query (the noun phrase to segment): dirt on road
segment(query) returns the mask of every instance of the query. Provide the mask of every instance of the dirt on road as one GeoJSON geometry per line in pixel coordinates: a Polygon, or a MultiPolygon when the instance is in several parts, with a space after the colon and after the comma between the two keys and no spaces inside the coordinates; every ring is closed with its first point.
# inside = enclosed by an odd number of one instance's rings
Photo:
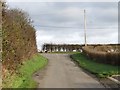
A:
{"type": "Polygon", "coordinates": [[[41,54],[45,57],[48,58],[48,64],[44,69],[37,72],[33,75],[33,77],[36,82],[38,82],[38,88],[104,88],[104,86],[100,83],[99,82],[97,79],[98,78],[93,77],[90,75],[86,73],[73,62],[69,56],[69,54],[41,54]]]}

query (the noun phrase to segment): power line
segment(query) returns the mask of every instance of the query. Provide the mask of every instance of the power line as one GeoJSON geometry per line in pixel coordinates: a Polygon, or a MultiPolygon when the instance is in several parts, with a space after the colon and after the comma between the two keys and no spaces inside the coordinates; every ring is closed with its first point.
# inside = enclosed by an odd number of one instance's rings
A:
{"type": "Polygon", "coordinates": [[[47,26],[35,25],[36,26],[48,28],[81,28],[79,27],[65,27],[61,26],[63,27],[57,26],[47,26]]]}
{"type": "MultiPolygon", "coordinates": [[[[39,27],[38,26],[41,28],[64,28],[68,29],[66,28],[71,29],[69,28],[74,29],[83,29],[85,28],[77,27],[66,27],[54,26],[45,26],[37,25],[33,25],[35,26],[39,27]]],[[[113,27],[105,28],[107,27],[103,28],[99,27],[101,28],[86,28],[89,29],[118,29],[118,27],[113,27]]]]}
{"type": "MultiPolygon", "coordinates": [[[[41,28],[72,28],[73,29],[74,28],[79,29],[83,29],[85,28],[71,26],[71,27],[58,26],[54,26],[44,25],[33,25],[35,26],[39,27],[38,26],[41,28]]],[[[102,27],[104,28],[101,27],[99,28],[86,28],[89,29],[106,29],[106,27],[102,27]]],[[[107,29],[118,29],[118,27],[110,27],[107,29]]]]}

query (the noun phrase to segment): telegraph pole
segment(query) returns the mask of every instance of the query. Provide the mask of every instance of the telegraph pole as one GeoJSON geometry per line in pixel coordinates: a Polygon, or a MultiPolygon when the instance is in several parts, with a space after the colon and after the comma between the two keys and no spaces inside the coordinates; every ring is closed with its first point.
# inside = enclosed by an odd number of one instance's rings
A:
{"type": "Polygon", "coordinates": [[[84,8],[84,36],[85,42],[85,46],[87,46],[86,33],[86,12],[84,8]]]}

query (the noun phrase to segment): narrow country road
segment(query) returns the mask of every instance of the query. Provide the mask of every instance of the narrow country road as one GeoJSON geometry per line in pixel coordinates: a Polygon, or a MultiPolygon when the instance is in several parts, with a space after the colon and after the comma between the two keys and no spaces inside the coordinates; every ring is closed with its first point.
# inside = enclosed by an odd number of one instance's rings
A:
{"type": "Polygon", "coordinates": [[[94,78],[90,75],[89,75],[86,73],[80,68],[72,61],[71,60],[68,54],[41,54],[44,56],[49,59],[48,64],[45,69],[42,70],[37,72],[33,75],[34,80],[38,82],[39,83],[38,88],[103,88],[105,87],[101,85],[96,78],[94,78]]]}

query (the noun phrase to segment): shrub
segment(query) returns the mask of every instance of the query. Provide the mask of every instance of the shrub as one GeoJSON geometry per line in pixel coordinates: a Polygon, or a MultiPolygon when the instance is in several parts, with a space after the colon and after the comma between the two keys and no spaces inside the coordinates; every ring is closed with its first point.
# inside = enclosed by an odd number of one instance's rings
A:
{"type": "Polygon", "coordinates": [[[2,10],[3,14],[2,12],[2,23],[3,21],[2,26],[2,59],[3,73],[3,77],[4,75],[5,70],[7,70],[11,73],[15,72],[17,68],[20,65],[18,64],[22,64],[23,60],[29,59],[29,58],[35,54],[36,54],[37,50],[36,42],[35,37],[36,39],[35,34],[35,30],[31,23],[29,18],[27,14],[23,11],[19,9],[7,9],[7,8],[2,10]]]}
{"type": "MultiPolygon", "coordinates": [[[[96,62],[108,64],[115,65],[120,65],[120,59],[119,61],[120,53],[118,52],[108,52],[102,51],[102,47],[100,52],[100,50],[96,51],[98,50],[92,48],[92,50],[90,46],[90,49],[88,45],[88,47],[83,47],[82,50],[83,48],[83,53],[89,58],[92,60],[96,61],[96,62]]],[[[104,48],[105,48],[105,47],[104,46],[104,48]]]]}

